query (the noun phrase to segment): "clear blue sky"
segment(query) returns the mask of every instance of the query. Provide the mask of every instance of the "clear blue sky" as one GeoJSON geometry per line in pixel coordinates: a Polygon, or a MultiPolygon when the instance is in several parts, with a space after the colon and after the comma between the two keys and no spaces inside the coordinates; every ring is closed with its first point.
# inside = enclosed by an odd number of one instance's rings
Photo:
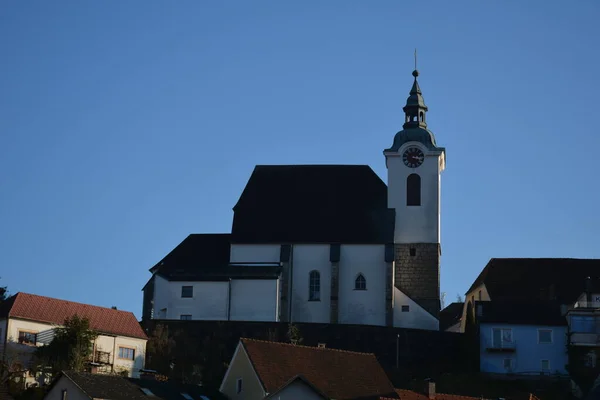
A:
{"type": "Polygon", "coordinates": [[[598,153],[600,142],[598,125],[600,81],[600,4],[596,1],[444,1],[432,2],[368,1],[77,1],[5,1],[0,9],[0,280],[12,292],[23,291],[134,311],[140,317],[143,286],[150,276],[148,270],[190,233],[230,231],[233,208],[255,164],[334,163],[370,165],[384,180],[386,175],[383,153],[402,124],[402,109],[412,82],[413,50],[418,47],[420,82],[429,109],[428,122],[440,145],[447,147],[447,167],[442,180],[442,288],[449,302],[464,293],[490,257],[600,257],[598,153]]]}

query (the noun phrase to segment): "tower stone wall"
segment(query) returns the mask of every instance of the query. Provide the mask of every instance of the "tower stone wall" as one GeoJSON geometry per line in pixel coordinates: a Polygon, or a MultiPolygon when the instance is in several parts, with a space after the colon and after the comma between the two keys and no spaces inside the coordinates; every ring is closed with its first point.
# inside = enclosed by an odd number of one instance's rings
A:
{"type": "Polygon", "coordinates": [[[395,267],[394,274],[396,287],[433,315],[439,318],[440,304],[440,262],[441,248],[439,243],[413,243],[411,244],[395,244],[395,267]]]}

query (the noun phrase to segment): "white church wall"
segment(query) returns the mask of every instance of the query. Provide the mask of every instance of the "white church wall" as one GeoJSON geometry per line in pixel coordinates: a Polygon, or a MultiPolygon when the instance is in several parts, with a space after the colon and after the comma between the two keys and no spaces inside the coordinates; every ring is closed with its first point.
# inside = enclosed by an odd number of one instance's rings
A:
{"type": "Polygon", "coordinates": [[[386,282],[385,245],[342,245],[339,269],[339,290],[338,295],[339,303],[339,311],[338,322],[346,324],[385,325],[385,286],[386,282]],[[355,290],[355,281],[359,273],[366,278],[366,290],[355,290]]]}
{"type": "Polygon", "coordinates": [[[394,239],[395,243],[440,243],[439,225],[440,221],[440,177],[441,170],[439,154],[429,155],[430,151],[421,144],[416,142],[409,142],[401,147],[396,155],[387,155],[388,183],[388,206],[396,209],[396,229],[394,239]],[[406,206],[406,185],[407,177],[415,172],[421,179],[421,206],[406,206]],[[426,156],[422,165],[415,169],[407,167],[403,161],[402,156],[406,148],[414,146],[421,148],[426,156]]]}
{"type": "Polygon", "coordinates": [[[275,279],[265,280],[235,279],[231,281],[231,292],[230,319],[244,321],[277,321],[278,307],[278,280],[275,279]]]}
{"type": "Polygon", "coordinates": [[[227,314],[229,282],[199,282],[169,281],[159,276],[155,276],[155,283],[154,306],[154,319],[181,319],[181,315],[191,315],[193,320],[227,320],[227,314]],[[193,286],[193,294],[191,298],[181,298],[182,286],[193,286]]]}
{"type": "Polygon", "coordinates": [[[330,282],[331,278],[330,245],[293,245],[292,280],[292,290],[291,303],[292,313],[291,317],[294,322],[328,323],[330,320],[330,282]],[[314,270],[320,271],[320,301],[309,301],[309,273],[314,270]]]}
{"type": "Polygon", "coordinates": [[[393,327],[410,328],[430,330],[439,330],[439,321],[415,302],[394,286],[394,299],[393,306],[394,310],[393,315],[393,327]],[[408,306],[408,311],[402,312],[402,306],[408,306]]]}
{"type": "Polygon", "coordinates": [[[280,250],[281,246],[277,244],[231,244],[230,257],[230,262],[233,263],[256,262],[280,262],[280,250]]]}

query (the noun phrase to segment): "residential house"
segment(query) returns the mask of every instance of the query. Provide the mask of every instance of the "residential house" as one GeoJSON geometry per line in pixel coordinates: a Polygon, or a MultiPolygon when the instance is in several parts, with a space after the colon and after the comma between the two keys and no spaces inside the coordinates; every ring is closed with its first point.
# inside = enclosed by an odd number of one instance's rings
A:
{"type": "Polygon", "coordinates": [[[241,338],[221,384],[220,391],[233,400],[256,400],[270,398],[279,400],[310,399],[363,399],[383,397],[398,398],[393,386],[376,358],[373,354],[353,352],[319,347],[313,347],[241,338]]]}
{"type": "MultiPolygon", "coordinates": [[[[24,366],[28,369],[35,347],[49,344],[54,336],[54,329],[64,324],[65,319],[77,315],[88,319],[91,328],[100,334],[92,344],[93,350],[90,362],[90,370],[97,372],[120,372],[135,377],[139,375],[139,370],[144,369],[147,337],[133,313],[124,311],[19,292],[5,301],[0,312],[0,344],[3,357],[18,357],[24,366]]],[[[28,376],[27,383],[35,382],[34,377],[28,376]]]]}
{"type": "Polygon", "coordinates": [[[464,302],[453,302],[440,311],[439,323],[440,331],[455,332],[460,332],[462,316],[463,316],[464,302]]]}
{"type": "Polygon", "coordinates": [[[582,293],[584,280],[588,277],[596,278],[600,276],[600,259],[548,258],[492,258],[484,268],[468,290],[466,294],[461,323],[461,331],[464,332],[474,312],[473,304],[477,301],[486,301],[507,300],[540,302],[547,301],[553,301],[565,307],[570,307],[575,303],[582,293]]]}
{"type": "Polygon", "coordinates": [[[440,201],[441,174],[445,167],[445,149],[437,145],[434,134],[427,128],[427,108],[417,78],[419,73],[414,70],[412,86],[401,116],[403,128],[393,136],[392,146],[384,150],[382,160],[387,168],[387,184],[367,165],[256,165],[235,206],[231,234],[191,234],[151,269],[152,276],[144,287],[143,319],[269,321],[371,325],[437,330],[440,307],[440,201]]]}
{"type": "Polygon", "coordinates": [[[476,318],[479,335],[480,359],[480,371],[485,373],[502,374],[533,375],[551,375],[566,376],[567,372],[565,367],[568,363],[567,350],[567,322],[559,304],[555,302],[501,301],[476,302],[476,318]]]}
{"type": "Polygon", "coordinates": [[[159,382],[154,380],[127,378],[111,375],[104,375],[63,371],[53,382],[43,400],[91,400],[95,399],[112,400],[223,400],[227,399],[220,393],[213,390],[209,390],[198,385],[188,384],[181,384],[170,382],[159,382]]]}

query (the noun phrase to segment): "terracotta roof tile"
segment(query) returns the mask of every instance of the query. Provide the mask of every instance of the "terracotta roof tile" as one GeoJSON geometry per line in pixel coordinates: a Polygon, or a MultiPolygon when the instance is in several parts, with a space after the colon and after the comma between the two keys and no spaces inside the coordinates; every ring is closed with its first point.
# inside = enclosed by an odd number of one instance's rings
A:
{"type": "Polygon", "coordinates": [[[59,325],[63,324],[65,319],[76,314],[81,317],[89,318],[90,328],[102,333],[146,339],[148,338],[133,313],[119,310],[41,296],[19,292],[11,298],[12,305],[8,310],[7,316],[11,318],[19,318],[59,325]]]}
{"type": "Polygon", "coordinates": [[[242,338],[241,341],[266,391],[272,393],[279,389],[296,375],[301,375],[313,385],[330,398],[334,398],[339,400],[360,398],[365,399],[371,398],[376,399],[382,396],[397,398],[393,386],[375,356],[371,354],[324,348],[312,347],[242,338]]]}
{"type": "MultiPolygon", "coordinates": [[[[396,392],[401,400],[430,400],[429,397],[422,393],[404,389],[395,389],[396,392]]],[[[453,394],[435,393],[435,400],[491,400],[483,397],[477,397],[458,395],[453,394]]],[[[517,397],[510,397],[510,399],[519,399],[521,398],[529,400],[541,400],[533,394],[529,393],[527,394],[523,394],[523,397],[519,396],[517,397]]],[[[384,397],[380,397],[379,400],[388,400],[389,398],[384,397]]]]}

